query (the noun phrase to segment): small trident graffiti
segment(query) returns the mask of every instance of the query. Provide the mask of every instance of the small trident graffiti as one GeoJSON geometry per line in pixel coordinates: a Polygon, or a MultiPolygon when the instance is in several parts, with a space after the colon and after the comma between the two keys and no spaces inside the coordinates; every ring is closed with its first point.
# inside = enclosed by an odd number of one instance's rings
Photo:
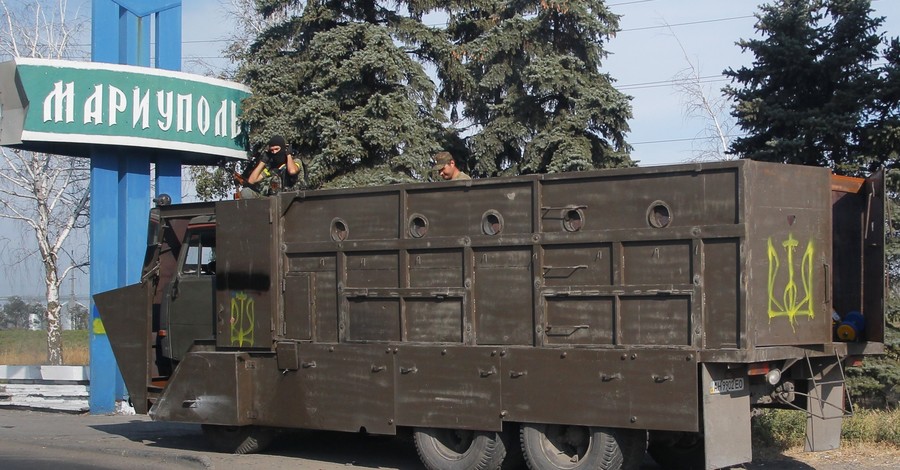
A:
{"type": "Polygon", "coordinates": [[[248,297],[246,293],[242,291],[232,294],[230,316],[230,337],[232,346],[253,346],[253,335],[255,319],[255,304],[253,299],[248,297]]]}
{"type": "Polygon", "coordinates": [[[812,240],[808,242],[799,266],[795,266],[800,273],[800,282],[799,287],[796,280],[794,253],[799,246],[798,240],[794,239],[793,235],[789,234],[788,239],[782,243],[787,259],[787,279],[780,300],[776,298],[776,283],[779,279],[780,262],[778,253],[770,237],[768,241],[768,259],[769,263],[768,278],[768,315],[770,320],[777,317],[787,316],[792,329],[796,332],[796,316],[816,317],[812,305],[812,294],[813,260],[814,250],[812,240]],[[802,287],[802,297],[799,295],[802,287]]]}

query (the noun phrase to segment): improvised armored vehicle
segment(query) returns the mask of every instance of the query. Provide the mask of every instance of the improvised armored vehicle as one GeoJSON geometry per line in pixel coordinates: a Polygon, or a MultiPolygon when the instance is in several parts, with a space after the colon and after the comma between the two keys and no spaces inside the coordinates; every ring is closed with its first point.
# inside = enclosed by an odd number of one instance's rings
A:
{"type": "Polygon", "coordinates": [[[751,461],[750,411],[759,407],[795,408],[808,414],[807,448],[814,451],[839,447],[841,418],[852,412],[844,387],[843,367],[884,350],[884,190],[880,173],[866,180],[834,176],[827,169],[745,161],[726,162],[280,194],[271,198],[163,206],[153,209],[142,283],[97,295],[95,299],[135,409],[157,420],[199,423],[220,448],[239,453],[260,450],[275,428],[303,428],[391,435],[411,429],[424,466],[430,469],[489,469],[513,467],[521,456],[531,469],[636,469],[647,450],[664,468],[717,468],[751,461]]]}

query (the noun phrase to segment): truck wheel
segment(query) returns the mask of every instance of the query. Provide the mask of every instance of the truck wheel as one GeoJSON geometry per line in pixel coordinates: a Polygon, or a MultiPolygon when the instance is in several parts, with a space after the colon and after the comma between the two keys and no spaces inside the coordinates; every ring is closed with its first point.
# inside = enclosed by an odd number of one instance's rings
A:
{"type": "Polygon", "coordinates": [[[678,432],[651,432],[647,452],[661,467],[674,470],[701,470],[705,468],[705,460],[703,435],[698,433],[678,432]]]}
{"type": "Polygon", "coordinates": [[[274,438],[276,433],[273,429],[255,426],[230,426],[203,424],[201,428],[207,440],[216,451],[237,454],[248,454],[262,452],[271,442],[274,438]]]}
{"type": "Polygon", "coordinates": [[[414,439],[419,457],[428,470],[494,470],[499,469],[506,454],[506,450],[499,433],[461,430],[430,428],[415,428],[414,433],[414,439]]]}
{"type": "Polygon", "coordinates": [[[645,435],[644,431],[578,426],[539,424],[523,424],[521,432],[521,444],[529,470],[580,470],[584,469],[617,470],[639,468],[644,453],[645,435]]]}

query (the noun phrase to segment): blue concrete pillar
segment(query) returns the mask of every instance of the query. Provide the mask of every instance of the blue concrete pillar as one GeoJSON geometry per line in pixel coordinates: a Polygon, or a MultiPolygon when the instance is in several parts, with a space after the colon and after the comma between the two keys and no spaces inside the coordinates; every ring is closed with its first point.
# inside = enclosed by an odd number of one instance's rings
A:
{"type": "Polygon", "coordinates": [[[118,277],[121,286],[133,284],[140,281],[141,270],[147,245],[147,232],[150,204],[150,163],[146,151],[134,151],[125,158],[121,159],[119,171],[118,192],[119,197],[118,210],[118,239],[122,241],[119,247],[120,257],[118,265],[119,270],[118,277]]]}
{"type": "Polygon", "coordinates": [[[131,65],[150,66],[150,17],[140,17],[129,10],[119,7],[119,26],[120,36],[127,39],[119,42],[119,58],[118,63],[122,64],[131,65]]]}
{"type": "Polygon", "coordinates": [[[171,197],[172,203],[180,203],[182,199],[181,188],[181,160],[176,156],[161,154],[156,159],[155,173],[156,181],[155,179],[156,196],[163,194],[167,194],[171,197]]]}
{"type": "MultiPolygon", "coordinates": [[[[156,31],[155,64],[156,68],[177,71],[181,71],[182,51],[182,6],[178,5],[159,11],[156,15],[156,31]]],[[[167,194],[171,197],[172,203],[180,203],[182,199],[181,188],[182,176],[180,159],[175,156],[164,154],[159,154],[156,160],[155,175],[156,196],[167,194]]]]}
{"type": "MultiPolygon", "coordinates": [[[[117,197],[109,197],[117,193],[119,176],[118,159],[113,152],[96,152],[91,155],[91,187],[90,257],[91,261],[90,278],[91,295],[119,287],[118,267],[120,252],[109,247],[118,247],[118,229],[119,201],[117,197]]],[[[91,302],[91,323],[89,329],[90,361],[90,392],[89,403],[91,412],[96,414],[110,413],[115,411],[115,398],[123,383],[111,349],[109,341],[95,305],[91,302]]]]}
{"type": "Polygon", "coordinates": [[[160,11],[156,15],[156,36],[155,64],[156,68],[177,71],[181,71],[182,51],[182,8],[180,4],[160,11]]]}
{"type": "MultiPolygon", "coordinates": [[[[91,295],[138,282],[146,248],[148,213],[150,206],[150,152],[133,149],[91,151],[91,225],[90,229],[91,295]]],[[[92,0],[92,61],[144,66],[151,65],[151,18],[156,17],[156,64],[171,70],[180,70],[181,52],[181,0],[92,0]]],[[[96,307],[91,303],[92,327],[90,333],[91,361],[91,382],[90,405],[91,413],[107,413],[115,411],[115,403],[127,394],[96,307]]],[[[157,190],[170,191],[174,201],[180,201],[180,162],[177,155],[161,155],[157,167],[157,190]]]]}
{"type": "Polygon", "coordinates": [[[119,63],[119,31],[118,26],[120,19],[120,8],[113,0],[92,0],[92,17],[91,40],[92,62],[119,63]]]}

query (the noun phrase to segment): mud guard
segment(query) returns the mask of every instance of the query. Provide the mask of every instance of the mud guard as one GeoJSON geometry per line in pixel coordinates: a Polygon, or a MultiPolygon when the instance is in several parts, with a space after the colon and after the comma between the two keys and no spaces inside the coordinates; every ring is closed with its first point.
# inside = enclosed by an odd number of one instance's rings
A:
{"type": "Polygon", "coordinates": [[[840,364],[832,357],[830,363],[823,360],[813,362],[811,367],[818,368],[821,372],[814,372],[812,378],[808,379],[809,389],[809,395],[807,401],[807,420],[805,450],[815,452],[836,449],[840,447],[841,428],[843,417],[848,415],[844,407],[844,380],[840,364]]]}
{"type": "MultiPolygon", "coordinates": [[[[100,331],[108,335],[110,344],[121,373],[130,398],[136,413],[145,415],[148,411],[148,383],[150,378],[151,350],[151,328],[152,314],[150,310],[152,299],[149,290],[150,283],[145,282],[124,287],[94,295],[93,299],[102,320],[100,331]]],[[[99,330],[95,326],[95,334],[99,330]]]]}
{"type": "Polygon", "coordinates": [[[711,363],[702,363],[701,368],[701,387],[704,440],[704,449],[714,449],[714,452],[705,452],[705,468],[709,470],[728,467],[752,461],[749,385],[745,365],[729,369],[727,364],[711,363]]]}

